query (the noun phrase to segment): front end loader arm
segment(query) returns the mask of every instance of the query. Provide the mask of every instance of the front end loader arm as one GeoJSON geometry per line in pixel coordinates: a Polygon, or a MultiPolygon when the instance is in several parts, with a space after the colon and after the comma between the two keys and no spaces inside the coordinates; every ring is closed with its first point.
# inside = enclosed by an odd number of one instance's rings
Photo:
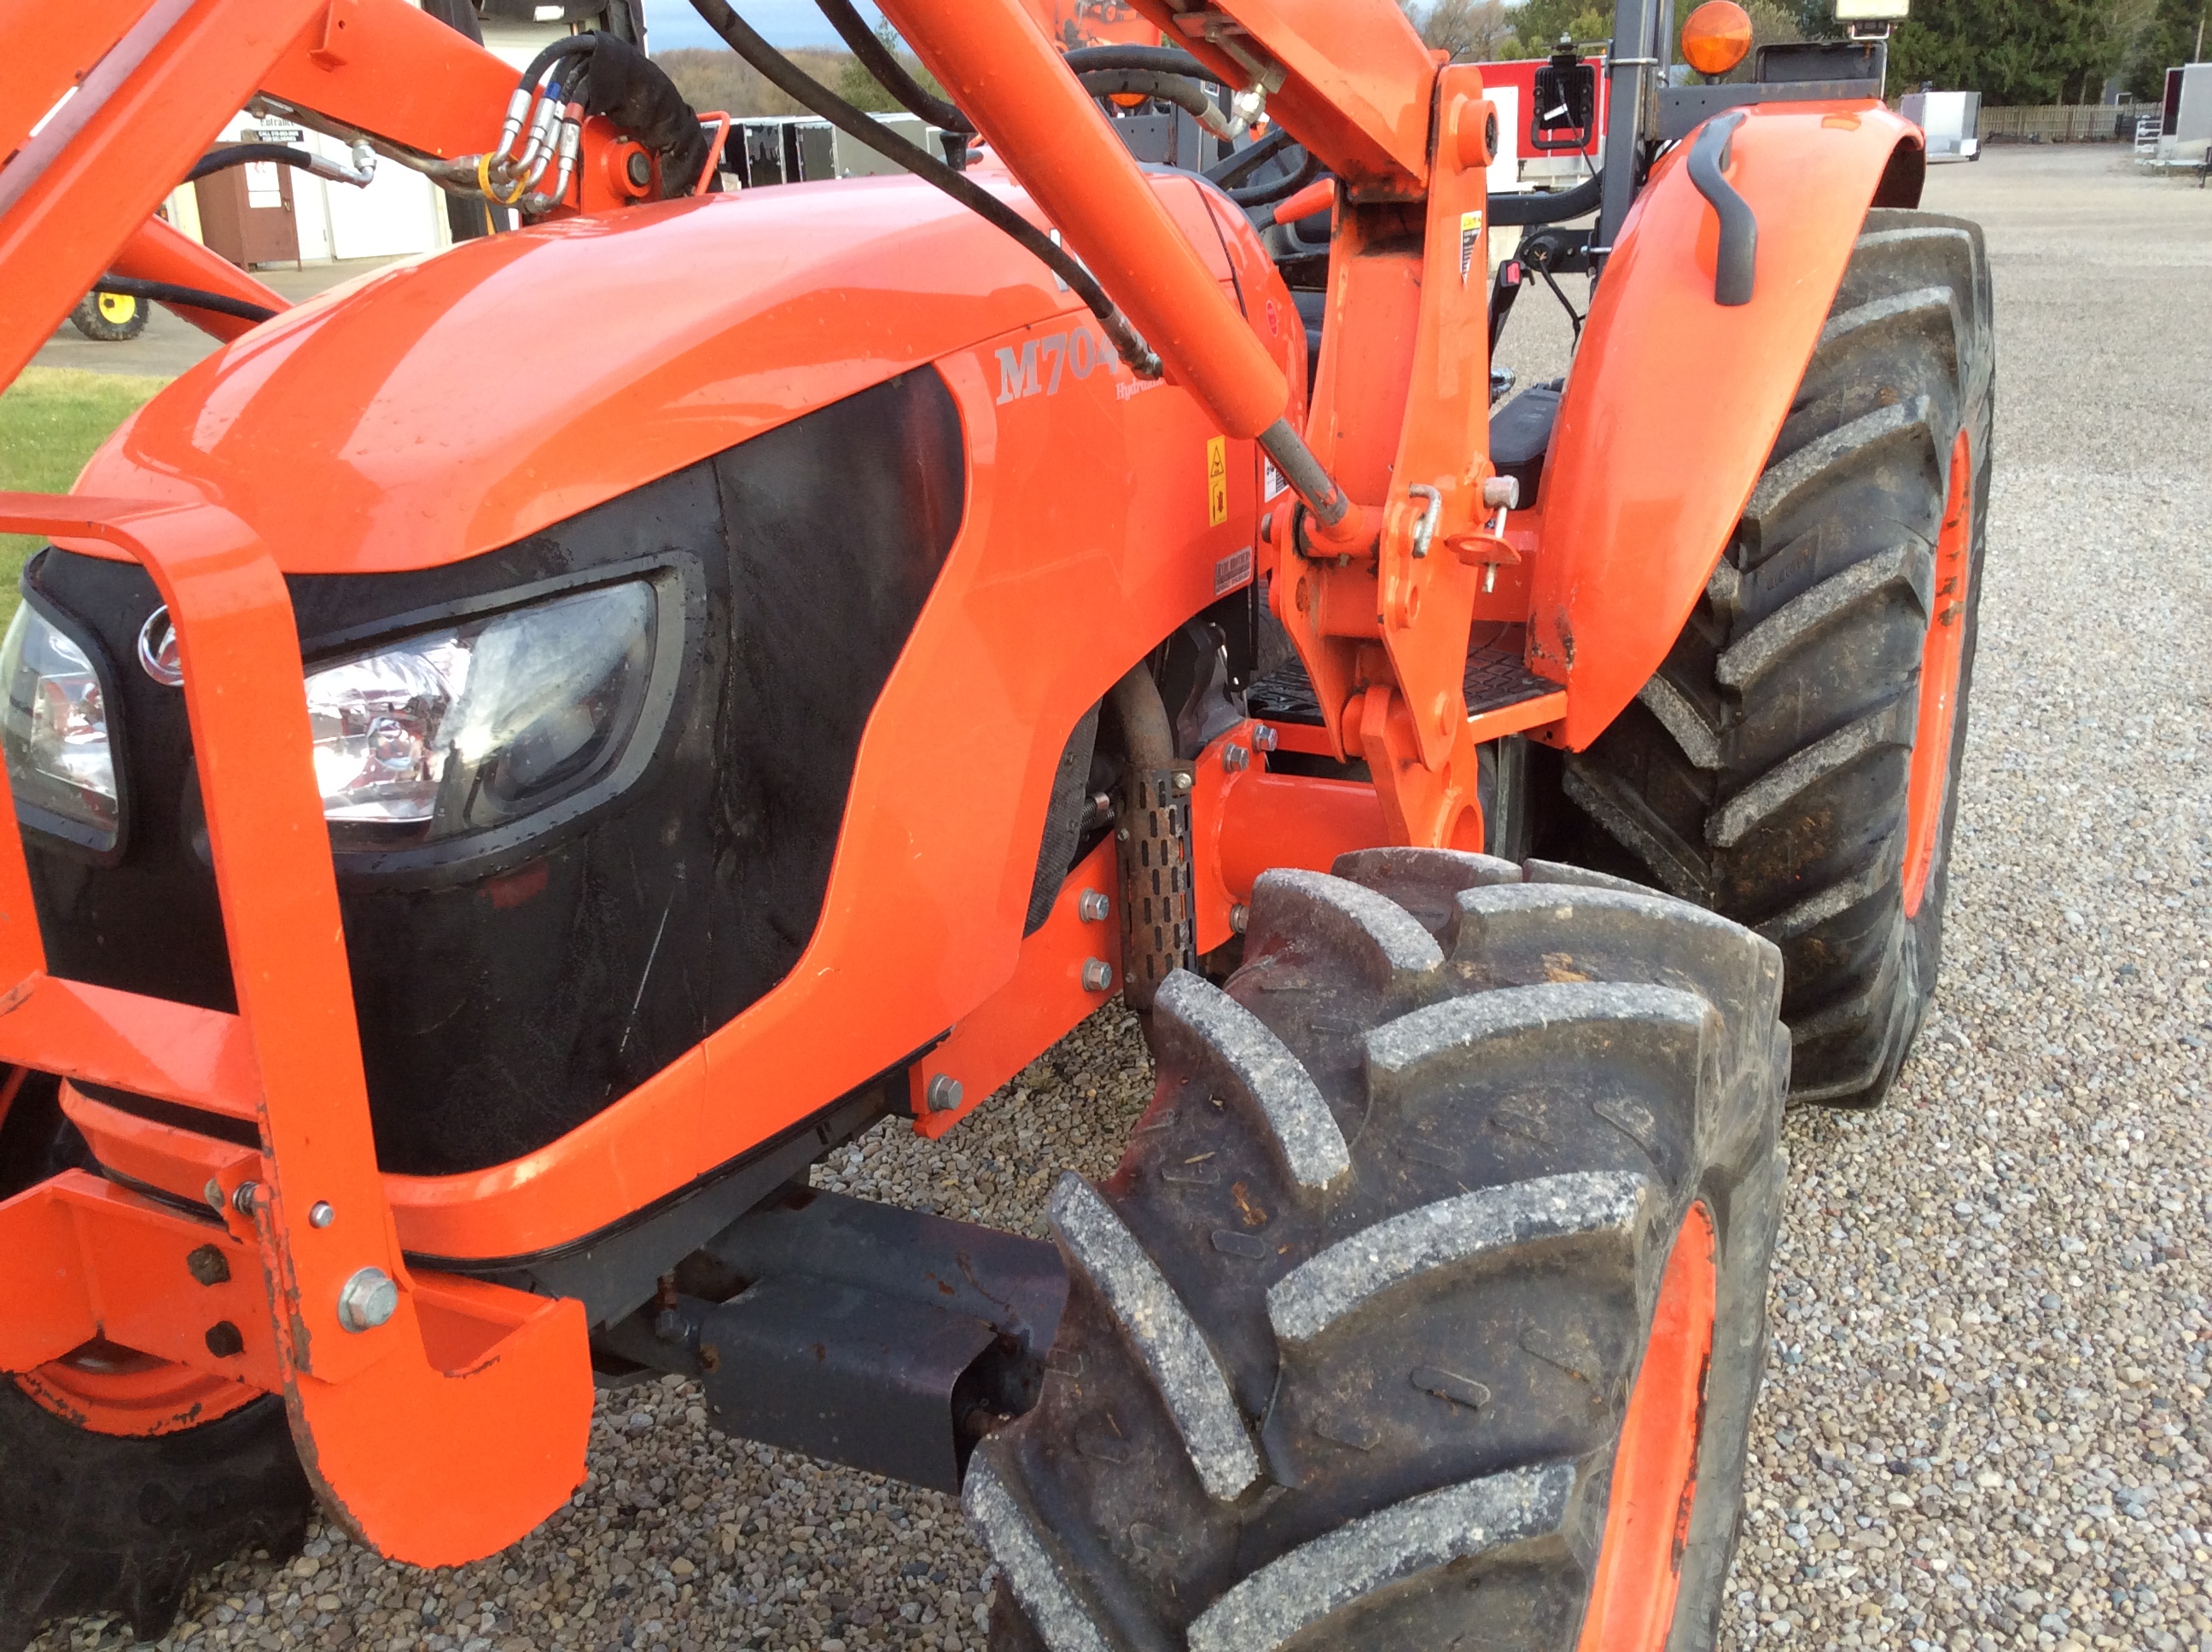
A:
{"type": "Polygon", "coordinates": [[[1392,835],[1403,842],[1480,847],[1482,831],[1462,683],[1473,602],[1486,543],[1480,520],[1487,458],[1486,184],[1497,118],[1474,65],[1440,69],[1389,0],[1239,0],[1217,6],[1146,9],[1237,88],[1268,92],[1288,126],[1340,171],[1345,191],[1333,253],[1328,341],[1305,433],[1284,422],[1289,389],[1248,325],[1200,264],[1020,0],[890,0],[885,11],[1182,382],[1231,435],[1257,437],[1303,502],[1273,513],[1276,599],[1297,604],[1283,616],[1317,691],[1334,752],[1369,760],[1392,835]]]}
{"type": "Polygon", "coordinates": [[[10,150],[0,169],[0,260],[9,301],[0,311],[0,384],[10,382],[224,125],[258,88],[261,79],[331,0],[157,0],[137,9],[86,7],[42,8],[35,25],[9,31],[9,48],[33,42],[23,75],[11,73],[0,139],[10,150]]]}
{"type": "MultiPolygon", "coordinates": [[[[173,237],[147,238],[141,226],[240,107],[259,93],[422,154],[452,161],[493,146],[516,74],[496,57],[404,0],[156,0],[138,12],[88,6],[41,9],[37,26],[9,32],[9,50],[27,47],[27,58],[11,70],[0,129],[0,256],[10,300],[0,319],[0,385],[9,381],[97,279],[110,270],[207,288],[281,309],[258,282],[242,288],[215,267],[215,254],[186,252],[173,237]]],[[[223,338],[244,330],[237,319],[183,308],[186,319],[223,338]]],[[[585,176],[611,135],[602,122],[586,125],[585,176]]]]}

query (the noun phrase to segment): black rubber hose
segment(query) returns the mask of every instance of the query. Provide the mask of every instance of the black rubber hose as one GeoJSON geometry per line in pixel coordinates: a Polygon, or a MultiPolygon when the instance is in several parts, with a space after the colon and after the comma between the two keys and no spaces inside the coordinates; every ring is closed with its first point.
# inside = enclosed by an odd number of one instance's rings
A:
{"type": "Polygon", "coordinates": [[[268,161],[288,165],[303,170],[314,171],[319,158],[307,151],[281,143],[253,142],[234,144],[210,152],[192,167],[181,181],[190,183],[226,169],[247,163],[268,161]]]}
{"type": "Polygon", "coordinates": [[[1269,205],[1286,198],[1324,174],[1324,168],[1318,156],[1308,149],[1298,167],[1287,177],[1240,189],[1233,188],[1226,191],[1233,203],[1246,208],[1269,205]]]}
{"type": "Polygon", "coordinates": [[[557,58],[580,52],[588,53],[594,48],[595,36],[589,33],[563,37],[545,46],[534,57],[520,78],[518,84],[533,87],[557,58]]]}
{"type": "Polygon", "coordinates": [[[1277,155],[1294,141],[1286,129],[1278,126],[1266,137],[1224,157],[1200,174],[1209,182],[1226,189],[1261,164],[1277,155]]]}
{"type": "Polygon", "coordinates": [[[773,47],[731,9],[726,0],[691,0],[695,11],[744,59],[779,89],[835,126],[976,213],[1043,262],[1097,316],[1123,360],[1139,377],[1158,378],[1163,371],[1158,359],[1082,264],[999,199],[923,149],[901,137],[809,76],[773,47]]]}
{"type": "Polygon", "coordinates": [[[1597,210],[1601,203],[1604,175],[1601,171],[1568,191],[1516,195],[1492,195],[1489,199],[1490,222],[1494,225],[1527,226],[1565,222],[1597,210]]]}
{"type": "Polygon", "coordinates": [[[1083,71],[1077,76],[1085,90],[1095,98],[1107,98],[1117,94],[1132,94],[1172,102],[1193,116],[1203,127],[1225,129],[1227,122],[1212,99],[1198,82],[1187,76],[1146,70],[1115,69],[1083,71]]]}
{"type": "Polygon", "coordinates": [[[941,129],[973,135],[975,127],[957,106],[920,85],[847,0],[815,0],[819,9],[881,88],[910,112],[941,129]]]}
{"type": "Polygon", "coordinates": [[[1079,47],[1064,53],[1068,68],[1078,75],[1117,70],[1176,75],[1208,83],[1219,83],[1219,77],[1188,52],[1174,47],[1114,45],[1079,47]]]}
{"type": "Polygon", "coordinates": [[[205,290],[165,282],[106,275],[94,283],[91,290],[200,309],[206,312],[228,315],[257,323],[268,320],[279,313],[268,307],[205,290]]]}
{"type": "Polygon", "coordinates": [[[579,95],[586,114],[605,118],[660,158],[660,196],[664,200],[690,195],[705,167],[710,144],[697,117],[665,70],[652,61],[644,52],[610,33],[595,34],[587,74],[579,95]]]}

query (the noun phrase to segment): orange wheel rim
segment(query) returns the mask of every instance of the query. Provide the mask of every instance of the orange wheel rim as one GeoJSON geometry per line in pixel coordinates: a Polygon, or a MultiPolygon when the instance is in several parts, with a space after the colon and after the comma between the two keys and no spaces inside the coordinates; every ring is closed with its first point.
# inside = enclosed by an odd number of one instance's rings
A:
{"type": "Polygon", "coordinates": [[[1605,1535],[1577,1652],[1648,1652],[1664,1646],[1671,1628],[1696,1488],[1696,1468],[1715,1320],[1717,1288],[1714,1232],[1710,1212],[1702,1203],[1692,1205],[1677,1234],[1665,1271],[1644,1355],[1615,1452],[1605,1535]]]}
{"type": "Polygon", "coordinates": [[[1951,459],[1949,495],[1936,550],[1934,595],[1921,664],[1919,705],[1909,776],[1903,888],[1905,915],[1917,915],[1941,835],[1963,660],[1972,540],[1972,454],[1967,434],[1960,433],[1951,459]]]}
{"type": "Polygon", "coordinates": [[[127,1437],[145,1437],[176,1432],[217,1420],[259,1398],[259,1389],[95,1339],[58,1360],[14,1378],[18,1387],[38,1405],[71,1424],[93,1432],[127,1437]]]}

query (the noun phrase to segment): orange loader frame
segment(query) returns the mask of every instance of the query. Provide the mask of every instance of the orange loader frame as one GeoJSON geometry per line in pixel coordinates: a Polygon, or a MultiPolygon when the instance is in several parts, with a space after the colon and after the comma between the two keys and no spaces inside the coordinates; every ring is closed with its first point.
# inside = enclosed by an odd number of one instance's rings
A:
{"type": "MultiPolygon", "coordinates": [[[[1719,225],[1674,153],[1661,158],[1616,240],[1561,412],[1540,509],[1514,510],[1489,464],[1486,190],[1495,115],[1478,65],[1437,64],[1389,0],[1136,0],[1144,15],[1233,84],[1266,87],[1270,113],[1323,158],[1339,182],[1324,343],[1310,409],[1289,358],[1258,335],[1018,0],[885,0],[884,11],[1159,355],[1210,428],[1266,450],[1297,494],[1252,498],[1260,569],[1319,696],[1324,727],[1282,733],[1326,756],[1367,761],[1373,786],[1302,780],[1223,759],[1255,748],[1251,722],[1220,736],[1194,771],[1198,946],[1221,944],[1263,866],[1328,864],[1340,849],[1382,841],[1481,847],[1476,747],[1508,733],[1580,749],[1632,699],[1677,635],[1751,490],[1848,258],[1858,217],[1835,206],[1893,197],[1919,135],[1871,102],[1754,109],[1735,135],[1729,179],[1758,216],[1762,281],[1747,305],[1714,302],[1719,225]],[[1471,626],[1484,620],[1526,626],[1528,663],[1553,689],[1471,720],[1461,691],[1471,626]]],[[[806,1062],[828,1033],[802,996],[773,995],[607,1111],[527,1159],[459,1177],[389,1176],[377,1169],[331,859],[313,776],[299,637],[278,563],[252,527],[218,501],[0,495],[0,529],[101,547],[147,569],[174,621],[239,1005],[231,1016],[49,975],[20,837],[0,831],[0,1060],[252,1122],[258,1147],[237,1147],[64,1094],[112,1176],[69,1173],[0,1205],[0,1371],[33,1372],[95,1337],[157,1357],[176,1371],[118,1431],[185,1427],[262,1392],[283,1395],[308,1475],[333,1517],[380,1552],[422,1565],[470,1561],[520,1538],[581,1481],[592,1388],[581,1307],[410,1263],[501,1258],[577,1240],[690,1186],[811,1109],[806,1062]],[[708,1106],[708,1072],[738,1058],[765,1071],[757,1106],[708,1106]]],[[[0,111],[0,261],[11,297],[0,326],[0,383],[10,380],[103,269],[198,287],[281,310],[281,299],[148,216],[221,125],[258,90],[449,160],[491,148],[514,72],[402,0],[139,0],[118,9],[3,3],[0,25],[27,96],[0,111]]],[[[945,924],[902,935],[882,978],[952,1030],[932,1065],[959,1076],[970,1108],[1099,1004],[1085,963],[1120,963],[1114,933],[1079,910],[1084,886],[1110,887],[1111,845],[1073,873],[1048,924],[965,975],[933,965],[963,940],[945,924]]],[[[583,210],[619,210],[622,139],[595,125],[585,136],[583,210]]],[[[957,750],[957,739],[912,712],[869,737],[957,750]]],[[[1040,741],[1022,796],[1043,796],[1057,741],[1040,741]]],[[[836,876],[872,872],[849,820],[836,876]]],[[[966,1110],[916,1108],[921,1128],[940,1134],[966,1110]]],[[[185,311],[221,338],[248,323],[185,311]]]]}

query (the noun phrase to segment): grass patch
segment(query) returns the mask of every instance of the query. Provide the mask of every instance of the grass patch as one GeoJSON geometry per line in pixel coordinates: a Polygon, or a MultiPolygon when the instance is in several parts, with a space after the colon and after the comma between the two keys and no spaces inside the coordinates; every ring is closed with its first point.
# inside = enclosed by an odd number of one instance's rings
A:
{"type": "MultiPolygon", "coordinates": [[[[52,493],[67,491],[94,451],[126,417],[169,382],[165,379],[30,366],[0,397],[0,489],[52,493]]],[[[44,543],[33,536],[0,534],[0,627],[11,618],[17,605],[21,567],[44,543]]]]}

